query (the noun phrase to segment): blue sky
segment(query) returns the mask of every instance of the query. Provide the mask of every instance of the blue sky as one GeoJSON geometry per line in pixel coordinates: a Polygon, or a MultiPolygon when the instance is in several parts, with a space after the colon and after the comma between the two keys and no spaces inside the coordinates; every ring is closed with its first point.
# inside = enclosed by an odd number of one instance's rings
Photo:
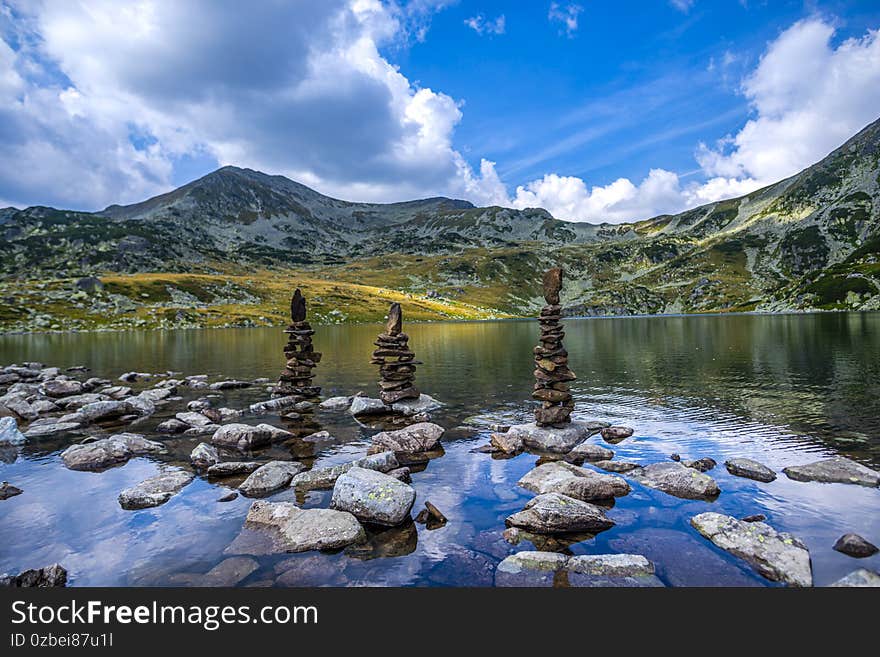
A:
{"type": "Polygon", "coordinates": [[[875,1],[775,2],[752,0],[668,0],[617,2],[544,2],[331,0],[257,5],[245,11],[235,2],[0,0],[0,127],[0,205],[45,204],[91,210],[113,203],[139,201],[229,163],[287,175],[326,193],[351,200],[391,201],[440,194],[513,207],[542,206],[564,219],[615,222],[639,219],[743,193],[791,174],[817,160],[880,114],[880,5],[875,1]]]}

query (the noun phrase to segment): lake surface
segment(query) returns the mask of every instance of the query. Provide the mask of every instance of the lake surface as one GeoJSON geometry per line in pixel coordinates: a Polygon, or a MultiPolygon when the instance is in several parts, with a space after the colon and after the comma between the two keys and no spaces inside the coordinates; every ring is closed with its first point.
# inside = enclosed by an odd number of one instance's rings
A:
{"type": "MultiPolygon", "coordinates": [[[[710,472],[724,492],[713,502],[683,500],[637,485],[607,513],[617,526],[584,541],[558,547],[575,554],[640,553],[654,561],[660,578],[668,585],[772,586],[743,562],[718,549],[689,526],[689,517],[710,509],[739,517],[763,512],[772,526],[800,537],[811,550],[815,585],[826,585],[860,567],[880,571],[880,556],[857,560],[831,550],[837,537],[851,531],[880,544],[880,490],[847,485],[794,482],[781,474],[769,485],[728,475],[722,463],[733,455],[755,458],[776,470],[841,453],[877,469],[880,461],[880,313],[771,316],[741,315],[567,320],[565,341],[577,379],[573,386],[576,419],[597,419],[633,427],[636,435],[613,447],[615,458],[649,464],[679,453],[683,459],[711,456],[720,464],[710,472]]],[[[371,534],[369,544],[351,551],[258,557],[260,567],[240,585],[491,585],[496,564],[507,555],[533,546],[527,541],[513,546],[502,536],[506,516],[521,509],[533,495],[515,484],[539,459],[528,453],[507,459],[470,451],[488,442],[488,424],[529,421],[536,322],[506,321],[478,323],[407,324],[411,347],[425,364],[416,372],[419,388],[447,404],[431,418],[446,428],[443,455],[412,476],[418,496],[414,513],[429,499],[449,517],[449,524],[433,531],[416,524],[371,534]]],[[[0,573],[61,562],[70,572],[70,585],[168,585],[192,580],[229,556],[223,552],[241,530],[251,499],[218,503],[228,486],[198,478],[162,507],[126,512],[117,503],[118,492],[156,473],[162,461],[188,466],[190,451],[201,439],[162,436],[151,429],[208,391],[179,388],[183,400],[165,407],[134,430],[168,443],[169,456],[136,459],[102,473],[72,472],[61,464],[59,451],[82,436],[35,441],[3,455],[0,477],[25,490],[22,495],[0,502],[0,573]]],[[[92,376],[115,378],[125,371],[177,372],[239,378],[278,377],[285,337],[279,328],[181,331],[0,336],[0,364],[36,360],[56,366],[88,365],[92,376]]],[[[376,391],[377,368],[368,364],[377,325],[316,327],[315,347],[325,355],[316,372],[324,397],[376,391]]],[[[296,458],[321,466],[364,456],[372,433],[344,412],[318,411],[317,420],[336,440],[317,451],[300,441],[273,447],[258,458],[296,458]]],[[[269,397],[263,385],[224,394],[214,405],[238,408],[269,397]]],[[[307,507],[328,506],[330,493],[317,491],[298,501],[307,507]]],[[[271,415],[241,421],[265,421],[284,427],[286,421],[271,415]]],[[[297,500],[292,490],[270,496],[272,501],[297,500]]]]}

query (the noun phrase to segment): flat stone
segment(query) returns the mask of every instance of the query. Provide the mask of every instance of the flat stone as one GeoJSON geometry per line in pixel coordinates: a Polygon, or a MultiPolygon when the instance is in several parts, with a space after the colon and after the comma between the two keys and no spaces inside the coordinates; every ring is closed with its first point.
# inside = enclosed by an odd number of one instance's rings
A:
{"type": "Polygon", "coordinates": [[[565,461],[572,463],[579,464],[586,462],[607,461],[613,458],[614,454],[612,450],[590,443],[581,443],[565,455],[565,461]]]}
{"type": "Polygon", "coordinates": [[[206,443],[202,442],[193,449],[189,458],[195,467],[205,469],[219,462],[220,458],[218,451],[215,447],[206,443]]]}
{"type": "Polygon", "coordinates": [[[720,495],[720,489],[713,478],[676,462],[665,462],[653,464],[631,471],[631,476],[637,481],[643,485],[680,498],[689,499],[712,499],[720,495]]]}
{"type": "Polygon", "coordinates": [[[592,465],[608,472],[621,473],[625,473],[641,467],[641,465],[636,463],[621,461],[605,460],[603,461],[597,461],[592,463],[592,465]]]}
{"type": "Polygon", "coordinates": [[[349,512],[360,520],[385,525],[398,525],[408,518],[416,496],[415,490],[410,486],[394,478],[379,472],[359,467],[353,467],[339,477],[334,485],[331,503],[332,508],[349,512]]]}
{"type": "Polygon", "coordinates": [[[165,453],[166,449],[163,444],[148,440],[139,434],[127,433],[120,433],[106,438],[83,444],[76,444],[69,447],[61,454],[61,458],[67,468],[74,470],[87,471],[101,470],[116,464],[124,462],[135,456],[150,454],[158,454],[165,453]]]}
{"type": "Polygon", "coordinates": [[[156,431],[162,433],[169,433],[173,434],[185,432],[191,426],[175,418],[172,418],[162,422],[156,427],[156,431]]]}
{"type": "Polygon", "coordinates": [[[442,403],[427,394],[421,393],[417,399],[406,399],[395,402],[391,406],[393,412],[402,414],[406,416],[411,416],[423,413],[427,413],[443,407],[442,403]]]}
{"type": "Polygon", "coordinates": [[[110,401],[100,401],[84,405],[78,410],[78,414],[82,417],[85,423],[90,423],[108,419],[117,418],[125,415],[136,414],[141,414],[140,410],[128,400],[112,400],[110,401]]]}
{"type": "Polygon", "coordinates": [[[767,483],[775,480],[777,476],[775,471],[764,465],[751,459],[745,458],[735,458],[725,461],[725,468],[733,475],[751,479],[767,483]]]}
{"type": "Polygon", "coordinates": [[[490,439],[490,444],[497,450],[509,454],[515,454],[523,449],[523,443],[521,435],[506,433],[492,433],[490,439]]]}
{"type": "Polygon", "coordinates": [[[357,396],[352,399],[350,406],[349,411],[353,416],[368,415],[386,414],[391,412],[391,407],[386,405],[382,400],[361,396],[357,396]]]}
{"type": "Polygon", "coordinates": [[[440,443],[440,439],[444,432],[443,428],[438,425],[427,422],[419,422],[399,430],[380,432],[372,437],[372,442],[374,446],[400,453],[417,453],[430,451],[436,449],[440,443]]]}
{"type": "Polygon", "coordinates": [[[248,408],[249,412],[256,414],[273,412],[293,407],[300,401],[300,398],[294,395],[274,398],[266,401],[251,404],[248,408]]]}
{"type": "Polygon", "coordinates": [[[853,533],[849,533],[840,537],[833,546],[834,550],[855,558],[865,558],[873,555],[878,552],[878,547],[874,545],[859,535],[853,533]]]}
{"type": "Polygon", "coordinates": [[[664,587],[663,583],[655,576],[653,564],[642,555],[624,554],[607,554],[603,555],[586,555],[570,557],[565,566],[569,586],[576,587],[664,587]]]}
{"type": "Polygon", "coordinates": [[[845,457],[836,456],[831,458],[814,462],[809,464],[784,468],[783,472],[791,479],[798,481],[811,481],[827,483],[839,483],[854,484],[871,487],[880,486],[880,473],[845,457]]]}
{"type": "Polygon", "coordinates": [[[601,429],[601,435],[604,440],[609,443],[614,444],[621,442],[623,440],[632,436],[634,432],[633,428],[621,426],[609,426],[601,429]]]}
{"type": "Polygon", "coordinates": [[[706,472],[712,470],[717,466],[717,462],[713,459],[709,457],[703,457],[698,459],[681,461],[683,466],[696,470],[699,472],[706,472]]]}
{"type": "Polygon", "coordinates": [[[119,496],[119,502],[122,508],[128,510],[134,510],[155,507],[165,503],[191,482],[194,478],[193,474],[179,469],[165,471],[121,492],[119,496]]]}
{"type": "Polygon", "coordinates": [[[240,492],[249,497],[255,497],[267,495],[275,491],[288,486],[294,476],[302,471],[304,467],[301,463],[288,461],[271,461],[260,467],[252,473],[248,477],[239,487],[240,492]]]}
{"type": "Polygon", "coordinates": [[[806,587],[812,586],[812,577],[810,555],[805,545],[797,538],[787,533],[778,532],[764,522],[747,523],[730,516],[712,512],[706,512],[691,518],[691,525],[702,535],[719,547],[747,561],[763,576],[773,581],[779,581],[793,586],[806,587]]]}
{"type": "Polygon", "coordinates": [[[191,427],[197,427],[209,425],[214,423],[210,418],[200,412],[190,411],[177,413],[174,418],[186,424],[191,427]]]}
{"type": "Polygon", "coordinates": [[[326,410],[338,410],[336,411],[348,410],[351,406],[354,397],[346,396],[337,396],[335,397],[331,397],[323,401],[319,405],[319,407],[326,410]]]}
{"type": "Polygon", "coordinates": [[[255,426],[238,423],[231,423],[220,427],[215,431],[211,439],[212,444],[222,447],[232,448],[245,451],[269,445],[277,433],[272,425],[262,424],[255,426]]]}
{"type": "Polygon", "coordinates": [[[110,397],[106,395],[98,393],[84,393],[57,400],[57,404],[69,411],[79,409],[84,405],[101,401],[113,401],[110,397]]]}
{"type": "Polygon", "coordinates": [[[519,437],[525,446],[534,449],[551,452],[562,453],[568,453],[578,444],[590,436],[593,430],[584,422],[572,422],[563,428],[543,427],[538,427],[535,423],[531,423],[511,426],[507,433],[515,437],[519,437]]]}
{"type": "Polygon", "coordinates": [[[252,383],[248,381],[232,380],[225,380],[213,383],[208,386],[211,390],[221,390],[247,388],[251,387],[252,383]]]}
{"type": "Polygon", "coordinates": [[[518,485],[537,494],[558,493],[584,501],[604,500],[625,495],[630,491],[630,487],[625,480],[618,476],[602,474],[564,462],[557,461],[540,465],[529,472],[518,481],[518,485]]]}
{"type": "Polygon", "coordinates": [[[251,462],[232,461],[217,463],[208,467],[206,474],[210,477],[218,478],[223,477],[237,476],[249,474],[255,471],[263,465],[261,462],[251,462]]]}
{"type": "Polygon", "coordinates": [[[553,585],[557,573],[563,569],[569,557],[563,554],[552,552],[530,551],[523,551],[509,556],[502,560],[496,568],[495,577],[495,587],[548,587],[553,585]]]}
{"type": "Polygon", "coordinates": [[[875,572],[865,569],[858,569],[830,585],[832,587],[847,587],[870,588],[880,588],[880,573],[875,572]]]}
{"type": "Polygon", "coordinates": [[[368,456],[354,461],[334,466],[316,468],[297,474],[292,480],[289,486],[303,490],[310,490],[331,489],[341,475],[347,472],[353,467],[358,467],[388,473],[400,467],[399,463],[393,451],[387,451],[368,456]]]}
{"type": "Polygon", "coordinates": [[[522,528],[535,533],[544,534],[585,532],[596,533],[612,527],[615,523],[599,508],[586,502],[558,493],[549,493],[539,495],[528,502],[523,510],[506,518],[506,525],[522,528]]]}
{"type": "Polygon", "coordinates": [[[21,445],[27,442],[27,438],[21,432],[18,428],[16,420],[11,417],[0,417],[0,445],[7,446],[14,446],[21,445]]]}
{"type": "Polygon", "coordinates": [[[40,438],[73,431],[77,430],[83,425],[79,422],[66,422],[50,420],[40,424],[32,423],[24,433],[26,438],[40,438]]]}
{"type": "MultiPolygon", "coordinates": [[[[354,543],[362,542],[367,538],[364,529],[353,515],[347,512],[329,509],[301,509],[292,503],[278,502],[255,501],[251,507],[245,523],[245,529],[267,532],[267,544],[258,546],[261,553],[301,552],[311,550],[329,550],[341,548],[354,543]]],[[[238,544],[247,549],[251,537],[241,536],[227,549],[227,553],[237,553],[238,544]]]]}
{"type": "Polygon", "coordinates": [[[181,573],[172,576],[171,581],[175,585],[206,587],[234,587],[254,572],[259,569],[259,564],[255,559],[248,557],[231,557],[224,560],[215,566],[205,574],[181,573]]]}
{"type": "Polygon", "coordinates": [[[51,398],[57,398],[66,397],[79,394],[83,392],[83,387],[81,382],[74,380],[50,380],[44,382],[40,387],[42,393],[51,398]]]}

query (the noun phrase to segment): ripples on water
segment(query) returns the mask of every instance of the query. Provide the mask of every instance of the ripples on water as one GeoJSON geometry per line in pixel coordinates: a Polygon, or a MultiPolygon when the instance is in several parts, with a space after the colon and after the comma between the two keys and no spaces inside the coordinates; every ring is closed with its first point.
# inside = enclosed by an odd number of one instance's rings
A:
{"type": "MultiPolygon", "coordinates": [[[[614,447],[616,458],[650,464],[678,452],[683,458],[749,456],[777,469],[839,452],[877,468],[880,461],[880,314],[826,314],[818,315],[631,318],[566,321],[566,343],[578,379],[573,388],[579,417],[632,425],[636,436],[614,447]]],[[[533,454],[503,460],[469,450],[487,441],[486,423],[528,421],[535,324],[528,322],[408,324],[411,344],[424,364],[417,373],[419,387],[448,404],[434,419],[449,430],[444,442],[446,454],[412,477],[420,505],[429,498],[451,519],[448,525],[432,532],[417,524],[373,534],[368,545],[337,554],[310,553],[259,558],[260,567],[243,585],[491,585],[495,565],[506,555],[532,545],[512,546],[503,540],[504,519],[532,496],[515,484],[536,463],[533,454]]],[[[251,501],[215,502],[227,488],[198,479],[164,506],[141,511],[122,511],[116,500],[119,491],[157,472],[158,461],[139,459],[102,473],[71,472],[57,458],[69,440],[37,440],[4,456],[0,476],[25,490],[24,494],[0,503],[0,571],[15,571],[62,561],[75,585],[158,585],[188,581],[181,573],[204,573],[226,557],[222,552],[238,533],[251,501]]],[[[660,577],[669,585],[768,585],[767,581],[699,536],[687,523],[691,516],[708,509],[741,516],[763,512],[774,527],[799,535],[811,549],[816,584],[827,584],[860,566],[880,570],[880,556],[857,561],[830,550],[837,537],[851,530],[880,543],[880,491],[853,486],[797,483],[783,476],[768,485],[733,477],[721,465],[711,472],[724,492],[716,502],[684,501],[638,486],[609,512],[617,526],[593,538],[567,546],[572,553],[638,552],[655,561],[660,577]]],[[[125,371],[176,371],[244,378],[275,377],[281,368],[284,336],[278,329],[0,336],[0,364],[33,360],[60,366],[87,364],[94,375],[114,378],[125,371]]],[[[317,371],[325,396],[375,391],[376,370],[368,362],[377,326],[318,327],[315,347],[326,354],[317,371]]],[[[345,414],[321,412],[317,418],[337,439],[316,454],[295,447],[292,455],[319,466],[357,458],[365,452],[371,434],[345,414]]],[[[164,438],[172,451],[166,460],[182,465],[199,439],[164,438]]],[[[240,407],[268,396],[256,388],[227,394],[226,405],[240,407]]],[[[306,506],[327,506],[330,492],[315,492],[298,501],[306,506]]],[[[162,410],[137,430],[147,432],[178,407],[162,410]]],[[[276,445],[265,457],[292,456],[276,445]]],[[[290,490],[271,496],[270,500],[296,499],[290,490]]]]}

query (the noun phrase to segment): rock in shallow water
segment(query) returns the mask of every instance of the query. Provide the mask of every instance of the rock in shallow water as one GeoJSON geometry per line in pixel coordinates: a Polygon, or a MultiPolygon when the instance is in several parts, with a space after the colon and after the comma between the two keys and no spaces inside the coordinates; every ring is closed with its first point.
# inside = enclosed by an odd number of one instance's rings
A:
{"type": "Polygon", "coordinates": [[[4,481],[0,483],[0,500],[5,500],[12,497],[22,494],[23,491],[19,488],[4,481]]]}
{"type": "Polygon", "coordinates": [[[353,398],[345,396],[337,396],[335,397],[330,397],[319,404],[319,407],[326,410],[346,410],[350,408],[353,398]]]}
{"type": "Polygon", "coordinates": [[[15,419],[11,417],[0,417],[0,445],[5,446],[15,446],[23,444],[27,442],[27,438],[19,430],[15,419]]]}
{"type": "Polygon", "coordinates": [[[544,534],[584,532],[596,533],[612,527],[615,523],[599,508],[586,502],[558,493],[549,493],[539,495],[528,502],[523,510],[507,517],[506,522],[508,526],[523,528],[535,533],[544,534]]]}
{"type": "Polygon", "coordinates": [[[776,479],[776,472],[764,465],[751,459],[745,458],[736,458],[725,461],[725,468],[733,475],[768,483],[776,479]]]}
{"type": "Polygon", "coordinates": [[[259,563],[254,559],[247,557],[231,557],[222,561],[205,574],[181,573],[172,576],[171,581],[175,585],[202,587],[232,587],[237,585],[259,568],[259,563]]]}
{"type": "Polygon", "coordinates": [[[89,443],[72,445],[62,452],[61,457],[66,467],[73,470],[92,471],[104,469],[116,464],[124,462],[135,456],[150,454],[158,454],[165,453],[166,449],[161,443],[148,440],[139,434],[127,433],[121,433],[89,443]]]}
{"type": "Polygon", "coordinates": [[[797,538],[789,534],[777,531],[763,522],[748,523],[726,515],[707,511],[692,518],[691,525],[702,535],[719,547],[749,562],[763,576],[773,581],[779,581],[793,586],[806,587],[812,586],[812,577],[810,555],[805,545],[797,538]]]}
{"type": "Polygon", "coordinates": [[[603,500],[625,495],[631,490],[625,480],[618,476],[602,474],[564,462],[553,462],[540,465],[529,472],[518,481],[518,485],[537,494],[558,493],[584,501],[603,500]]]}
{"type": "Polygon", "coordinates": [[[676,462],[664,462],[652,464],[632,471],[631,476],[642,485],[653,488],[674,496],[686,499],[712,499],[720,495],[720,489],[713,478],[676,462]]]}
{"type": "Polygon", "coordinates": [[[218,478],[223,477],[237,476],[249,474],[261,467],[262,463],[258,462],[248,462],[236,461],[234,462],[223,462],[212,465],[208,468],[206,474],[210,477],[214,477],[218,478]]]}
{"type": "Polygon", "coordinates": [[[216,448],[206,443],[200,443],[191,451],[190,459],[194,466],[198,468],[206,469],[220,461],[220,457],[216,448]]]}
{"type": "Polygon", "coordinates": [[[878,548],[861,536],[853,533],[849,533],[840,537],[833,546],[834,550],[856,558],[865,558],[873,555],[878,552],[878,548]]]}
{"type": "Polygon", "coordinates": [[[592,465],[608,472],[621,473],[625,473],[640,467],[640,464],[622,461],[604,460],[602,461],[593,462],[592,465]]]}
{"type": "Polygon", "coordinates": [[[613,458],[614,454],[612,450],[590,443],[585,442],[577,446],[565,455],[565,461],[579,465],[584,462],[607,461],[613,458]]]}
{"type": "Polygon", "coordinates": [[[123,509],[130,510],[144,509],[164,504],[186,486],[193,481],[194,477],[192,473],[177,469],[164,471],[157,475],[141,482],[136,485],[121,492],[118,499],[123,509]]]}
{"type": "Polygon", "coordinates": [[[374,415],[390,413],[392,409],[381,400],[362,396],[357,396],[352,399],[349,410],[353,416],[368,415],[374,415]]]}
{"type": "Polygon", "coordinates": [[[442,403],[427,394],[421,393],[417,399],[409,399],[401,400],[392,404],[391,407],[393,412],[402,414],[406,416],[413,416],[422,413],[428,413],[443,407],[442,403]]]}
{"type": "Polygon", "coordinates": [[[436,424],[425,422],[420,422],[398,430],[381,432],[372,437],[372,442],[375,447],[400,453],[416,453],[427,452],[437,448],[440,444],[440,439],[444,432],[443,428],[436,424]]]}
{"type": "Polygon", "coordinates": [[[249,497],[264,496],[289,485],[294,476],[301,472],[305,468],[301,463],[288,461],[271,461],[255,470],[239,487],[240,492],[249,497]]]}
{"type": "Polygon", "coordinates": [[[368,456],[348,463],[321,468],[316,468],[297,474],[291,481],[291,487],[303,490],[332,489],[338,478],[353,467],[358,467],[388,473],[400,467],[393,451],[387,451],[368,456]]]}
{"type": "Polygon", "coordinates": [[[814,462],[806,465],[786,467],[782,470],[789,478],[798,481],[811,481],[827,483],[838,483],[855,484],[870,487],[880,486],[880,473],[845,457],[836,456],[831,458],[814,462]]]}
{"type": "Polygon", "coordinates": [[[524,446],[521,435],[508,433],[492,433],[490,437],[490,442],[495,451],[499,451],[508,454],[515,454],[522,450],[524,446]]]}
{"type": "Polygon", "coordinates": [[[261,424],[254,426],[238,423],[233,423],[219,427],[214,433],[211,439],[212,444],[222,447],[233,448],[245,451],[269,445],[275,439],[294,436],[291,433],[267,424],[261,424]]]}
{"type": "Polygon", "coordinates": [[[596,587],[662,587],[662,582],[655,576],[653,564],[642,555],[622,554],[588,555],[572,557],[559,553],[532,551],[525,551],[508,556],[497,566],[494,585],[506,587],[545,587],[549,586],[596,587]]]}
{"type": "Polygon", "coordinates": [[[703,457],[699,459],[682,461],[682,464],[686,467],[696,470],[703,473],[711,470],[715,468],[717,464],[715,460],[709,457],[703,457]]]}
{"type": "Polygon", "coordinates": [[[408,518],[416,496],[415,490],[410,486],[394,478],[379,472],[359,467],[353,467],[338,478],[334,487],[331,503],[332,508],[349,512],[360,520],[385,525],[396,525],[408,518]]]}
{"type": "Polygon", "coordinates": [[[601,435],[604,440],[609,443],[616,444],[627,438],[631,437],[634,432],[633,428],[621,426],[612,426],[601,429],[601,435]]]}
{"type": "Polygon", "coordinates": [[[585,440],[592,434],[594,430],[589,423],[573,421],[563,428],[539,427],[534,423],[511,426],[507,433],[512,438],[520,438],[525,446],[537,450],[560,453],[568,453],[578,444],[585,440]]]}
{"type": "Polygon", "coordinates": [[[860,569],[851,573],[830,585],[832,587],[847,587],[870,588],[880,588],[880,574],[866,569],[860,569]]]}

